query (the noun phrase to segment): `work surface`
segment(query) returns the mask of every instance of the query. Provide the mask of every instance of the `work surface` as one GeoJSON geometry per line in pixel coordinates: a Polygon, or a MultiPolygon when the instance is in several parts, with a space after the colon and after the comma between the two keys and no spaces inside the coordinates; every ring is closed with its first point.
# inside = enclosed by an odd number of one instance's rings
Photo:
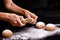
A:
{"type": "MultiPolygon", "coordinates": [[[[43,29],[38,29],[34,27],[36,26],[31,26],[33,27],[28,27],[27,29],[27,27],[20,31],[14,32],[13,36],[9,38],[12,39],[25,39],[26,40],[31,39],[38,40],[36,39],[41,39],[51,36],[58,35],[56,34],[60,35],[60,28],[58,27],[57,26],[56,30],[52,31],[47,31],[43,29]]],[[[53,39],[53,38],[52,37],[52,39],[53,39]]]]}
{"type": "Polygon", "coordinates": [[[49,40],[58,40],[59,39],[60,40],[59,37],[60,39],[60,27],[59,29],[60,25],[60,24],[54,24],[57,26],[56,30],[52,31],[47,31],[43,29],[39,29],[35,28],[35,25],[28,25],[23,28],[18,27],[20,28],[12,27],[9,25],[7,25],[4,23],[6,25],[2,25],[6,28],[4,29],[8,28],[9,30],[10,28],[11,27],[11,29],[14,33],[12,37],[6,39],[26,39],[24,40],[32,39],[36,40],[38,39],[42,39],[46,40],[44,39],[49,40]]]}

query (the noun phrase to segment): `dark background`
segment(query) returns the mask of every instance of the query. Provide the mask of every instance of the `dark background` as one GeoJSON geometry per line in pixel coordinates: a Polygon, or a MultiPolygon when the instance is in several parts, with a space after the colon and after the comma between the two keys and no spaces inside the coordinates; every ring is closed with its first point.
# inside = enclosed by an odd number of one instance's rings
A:
{"type": "MultiPolygon", "coordinates": [[[[60,23],[60,1],[58,0],[14,0],[12,1],[18,5],[18,6],[22,6],[21,7],[26,9],[29,10],[34,13],[39,17],[38,20],[38,21],[42,21],[46,23],[46,24],[49,23],[56,23],[54,24],[60,23]]],[[[0,24],[0,33],[5,29],[11,29],[13,31],[20,29],[19,27],[11,27],[13,26],[8,23],[9,22],[3,21],[1,19],[0,24]]],[[[9,12],[5,9],[4,5],[3,0],[0,0],[0,12],[9,12]]],[[[56,35],[49,37],[43,39],[47,40],[58,40],[59,39],[60,40],[59,36],[60,38],[60,35],[56,35]]],[[[33,26],[31,25],[27,25],[24,27],[29,26],[33,26]]],[[[21,27],[21,29],[22,29],[22,28],[21,27]]]]}
{"type": "Polygon", "coordinates": [[[50,22],[48,23],[52,22],[50,23],[56,23],[54,24],[59,23],[60,23],[60,18],[59,20],[60,14],[60,1],[58,0],[23,0],[25,1],[21,0],[16,0],[18,1],[13,0],[13,2],[17,4],[18,6],[22,6],[21,7],[26,9],[29,10],[34,13],[39,17],[38,20],[39,21],[43,21],[47,23],[50,22]]]}

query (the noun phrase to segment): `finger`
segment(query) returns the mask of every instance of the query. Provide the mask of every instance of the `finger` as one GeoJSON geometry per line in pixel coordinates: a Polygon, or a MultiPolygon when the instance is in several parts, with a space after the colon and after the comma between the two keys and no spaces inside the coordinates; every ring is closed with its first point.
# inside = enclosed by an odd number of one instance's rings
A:
{"type": "Polygon", "coordinates": [[[34,20],[34,24],[33,22],[34,25],[37,21],[38,17],[37,16],[34,20]]]}
{"type": "Polygon", "coordinates": [[[24,23],[23,25],[19,17],[17,17],[17,21],[20,26],[21,27],[26,25],[24,23]]]}
{"type": "MultiPolygon", "coordinates": [[[[14,25],[19,26],[20,26],[18,22],[14,25]]],[[[17,20],[16,19],[16,21],[17,21],[17,20]]]]}
{"type": "Polygon", "coordinates": [[[32,23],[35,24],[36,24],[37,20],[36,20],[32,23]]]}
{"type": "Polygon", "coordinates": [[[19,16],[20,20],[23,20],[24,19],[23,16],[19,16]]]}
{"type": "Polygon", "coordinates": [[[30,19],[31,18],[29,14],[27,13],[25,13],[25,16],[30,19]]]}
{"type": "Polygon", "coordinates": [[[38,18],[39,17],[34,14],[32,14],[32,18],[36,21],[38,18]]]}
{"type": "Polygon", "coordinates": [[[13,21],[9,23],[13,26],[17,26],[17,22],[15,20],[13,23],[13,21]]]}
{"type": "Polygon", "coordinates": [[[34,24],[38,21],[34,20],[30,23],[33,24],[34,24]]]}
{"type": "Polygon", "coordinates": [[[38,18],[34,13],[30,13],[30,15],[33,19],[37,19],[38,18]]]}
{"type": "Polygon", "coordinates": [[[26,19],[23,18],[23,16],[19,16],[20,20],[21,20],[22,24],[26,24],[27,23],[26,19]]]}
{"type": "Polygon", "coordinates": [[[35,17],[35,20],[34,18],[32,24],[35,24],[36,23],[38,18],[35,17]]]}

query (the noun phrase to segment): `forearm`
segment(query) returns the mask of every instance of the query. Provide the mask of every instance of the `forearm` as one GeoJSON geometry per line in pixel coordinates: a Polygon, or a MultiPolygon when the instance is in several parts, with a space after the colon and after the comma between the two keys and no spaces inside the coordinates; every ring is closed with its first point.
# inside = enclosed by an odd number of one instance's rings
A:
{"type": "Polygon", "coordinates": [[[20,14],[24,14],[24,9],[20,7],[13,3],[12,3],[10,8],[7,9],[10,10],[12,12],[14,12],[20,14]]]}
{"type": "Polygon", "coordinates": [[[3,2],[5,3],[5,7],[10,11],[12,12],[14,12],[19,14],[24,14],[24,11],[25,9],[24,9],[18,6],[16,4],[12,2],[12,0],[9,1],[6,0],[6,1],[3,2]],[[6,2],[7,1],[7,2],[6,2]],[[8,2],[8,3],[7,2],[8,2]]]}
{"type": "Polygon", "coordinates": [[[8,14],[3,12],[0,12],[0,20],[2,20],[7,21],[8,19],[8,14]],[[7,15],[6,16],[6,14],[7,14],[7,15]]]}

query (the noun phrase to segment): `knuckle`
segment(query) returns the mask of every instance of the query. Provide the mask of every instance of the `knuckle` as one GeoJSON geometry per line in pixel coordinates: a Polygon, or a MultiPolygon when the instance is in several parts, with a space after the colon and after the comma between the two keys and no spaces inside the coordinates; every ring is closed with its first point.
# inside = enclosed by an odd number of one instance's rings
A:
{"type": "Polygon", "coordinates": [[[22,18],[23,18],[23,16],[19,16],[22,18]]]}

